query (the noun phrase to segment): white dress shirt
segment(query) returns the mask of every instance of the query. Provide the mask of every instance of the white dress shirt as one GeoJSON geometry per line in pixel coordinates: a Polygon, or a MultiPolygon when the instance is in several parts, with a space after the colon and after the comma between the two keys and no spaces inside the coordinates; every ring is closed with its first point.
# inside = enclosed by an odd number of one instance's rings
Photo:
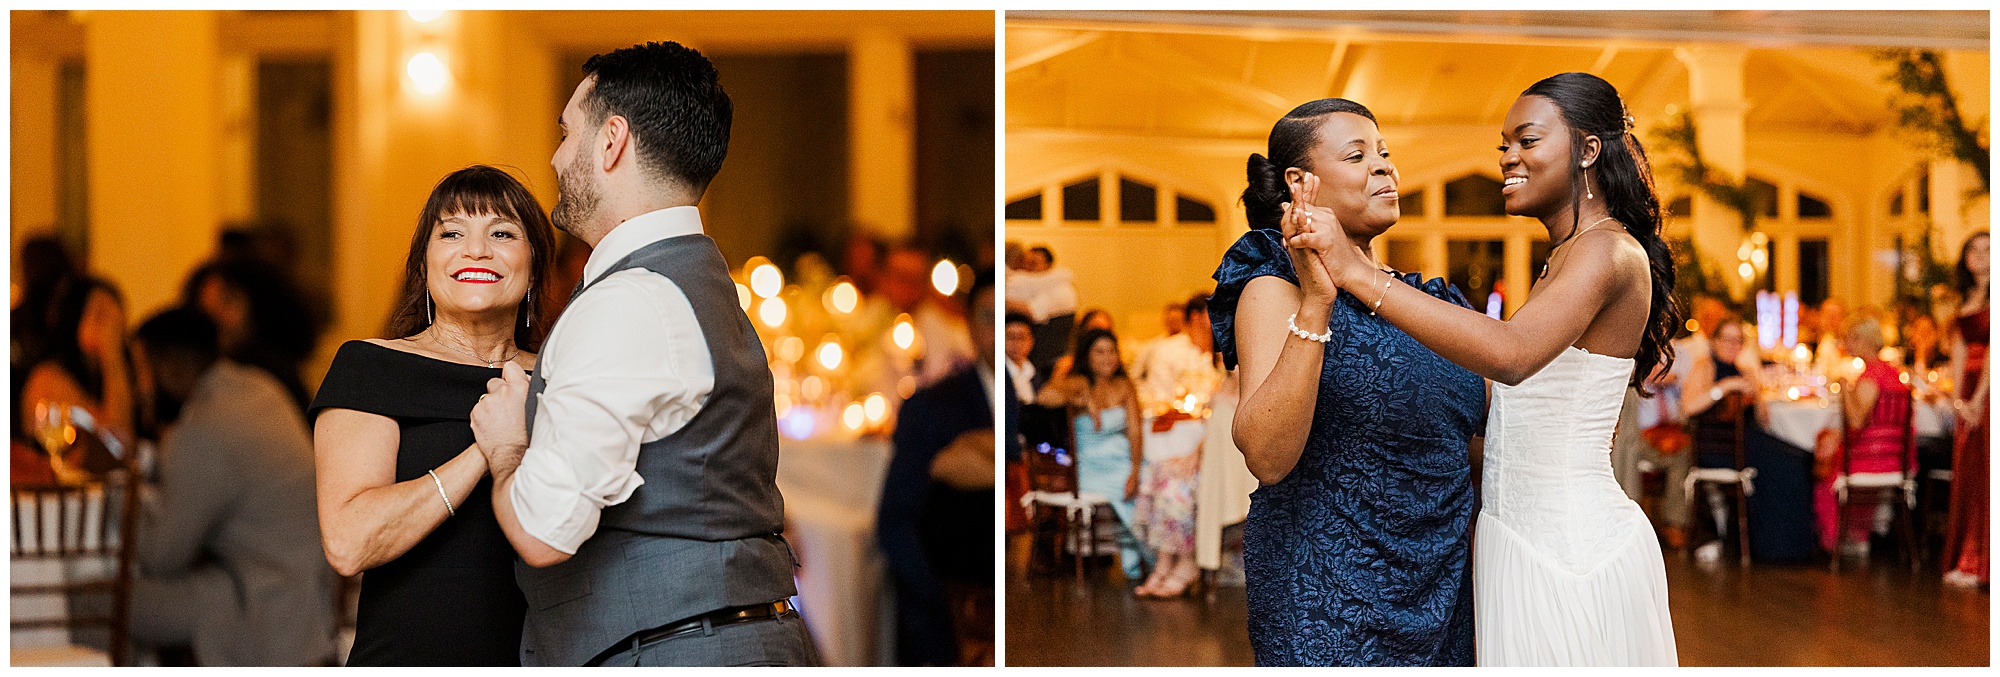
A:
{"type": "Polygon", "coordinates": [[[1025,362],[1017,364],[1010,359],[1005,359],[1006,368],[1017,396],[1022,404],[1034,404],[1037,399],[1033,380],[1037,373],[1036,367],[1030,362],[1025,362]]]}
{"type": "MultiPolygon", "coordinates": [[[[642,268],[622,270],[594,284],[562,313],[544,346],[537,365],[545,375],[546,387],[537,400],[532,438],[515,475],[510,498],[523,529],[552,548],[570,555],[595,532],[603,508],[625,502],[645,480],[635,471],[640,445],[672,435],[697,413],[714,386],[713,364],[693,310],[684,293],[669,279],[642,268]]],[[[625,256],[660,239],[703,233],[698,209],[686,205],[637,215],[616,227],[599,242],[586,262],[583,280],[588,284],[625,256]]]]}
{"type": "Polygon", "coordinates": [[[1006,274],[1006,301],[1027,305],[1032,321],[1039,324],[1052,317],[1076,312],[1080,300],[1074,285],[1074,272],[1065,267],[1058,267],[1042,272],[1030,272],[1010,269],[1006,274]]]}

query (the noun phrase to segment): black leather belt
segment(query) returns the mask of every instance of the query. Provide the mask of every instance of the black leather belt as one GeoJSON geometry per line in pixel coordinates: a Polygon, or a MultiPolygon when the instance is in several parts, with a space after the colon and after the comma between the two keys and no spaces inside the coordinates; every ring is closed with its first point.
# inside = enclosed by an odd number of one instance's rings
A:
{"type": "Polygon", "coordinates": [[[788,615],[796,616],[796,610],[787,600],[769,603],[725,608],[685,619],[647,630],[642,630],[615,644],[585,664],[591,666],[600,665],[611,656],[629,649],[634,650],[641,646],[683,635],[701,632],[706,628],[712,628],[752,621],[770,619],[788,615]]]}

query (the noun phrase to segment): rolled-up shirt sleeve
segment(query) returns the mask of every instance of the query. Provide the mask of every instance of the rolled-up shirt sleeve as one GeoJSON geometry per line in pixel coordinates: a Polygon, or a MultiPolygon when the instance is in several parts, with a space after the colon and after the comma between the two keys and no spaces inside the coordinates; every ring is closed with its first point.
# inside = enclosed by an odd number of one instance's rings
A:
{"type": "Polygon", "coordinates": [[[601,509],[625,502],[645,482],[636,470],[641,445],[671,435],[694,416],[714,386],[713,366],[690,303],[669,279],[643,269],[628,269],[613,274],[594,285],[567,308],[538,361],[547,382],[533,409],[535,419],[531,440],[514,477],[510,498],[523,530],[555,549],[570,555],[597,530],[601,509]]]}

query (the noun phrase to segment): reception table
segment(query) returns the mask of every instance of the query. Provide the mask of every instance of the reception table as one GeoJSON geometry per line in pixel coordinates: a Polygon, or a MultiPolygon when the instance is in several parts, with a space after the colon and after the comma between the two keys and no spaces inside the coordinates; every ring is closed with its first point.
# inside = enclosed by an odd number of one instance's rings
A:
{"type": "Polygon", "coordinates": [[[876,539],[876,512],[888,464],[893,453],[890,443],[881,437],[842,438],[829,436],[803,440],[782,439],[777,481],[785,500],[786,536],[802,562],[797,577],[800,609],[826,666],[877,666],[894,664],[895,610],[893,592],[876,539]]]}

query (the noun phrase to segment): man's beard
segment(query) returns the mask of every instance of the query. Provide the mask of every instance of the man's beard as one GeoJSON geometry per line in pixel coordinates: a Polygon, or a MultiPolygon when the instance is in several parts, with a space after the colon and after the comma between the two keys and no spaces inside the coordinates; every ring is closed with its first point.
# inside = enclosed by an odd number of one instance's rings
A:
{"type": "Polygon", "coordinates": [[[552,210],[551,219],[554,226],[574,236],[582,238],[583,234],[579,232],[599,208],[602,197],[596,186],[587,179],[588,169],[587,160],[580,151],[567,170],[558,172],[558,199],[552,210]]]}

